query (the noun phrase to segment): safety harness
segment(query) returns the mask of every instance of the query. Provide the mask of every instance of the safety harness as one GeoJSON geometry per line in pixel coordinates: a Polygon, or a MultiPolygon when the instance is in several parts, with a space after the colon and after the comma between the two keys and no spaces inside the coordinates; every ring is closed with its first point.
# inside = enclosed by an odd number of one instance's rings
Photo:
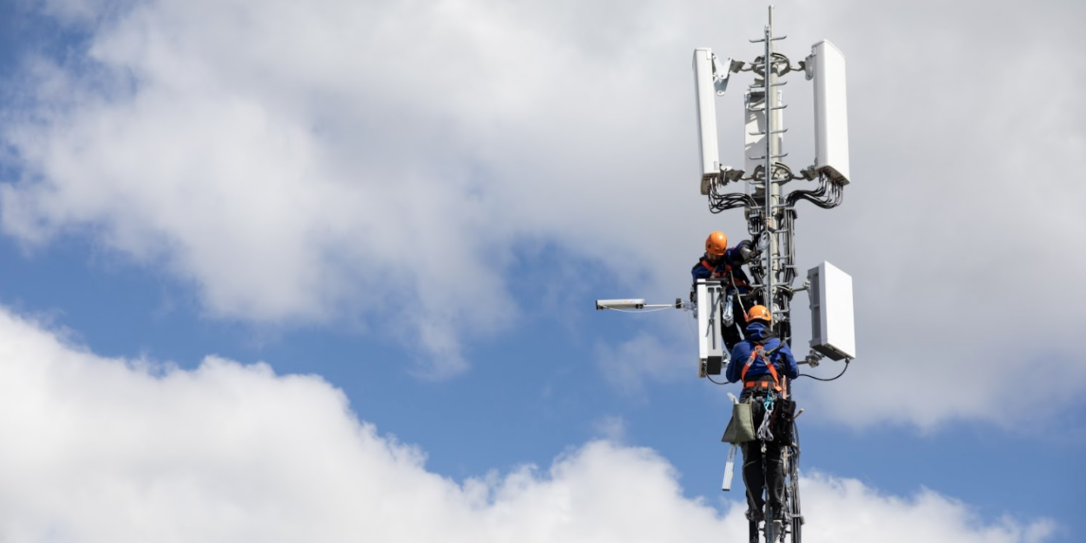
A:
{"type": "Polygon", "coordinates": [[[768,369],[773,379],[773,390],[783,395],[783,389],[781,386],[779,376],[775,366],[769,358],[769,354],[781,348],[782,343],[772,351],[766,352],[762,343],[755,344],[751,354],[741,370],[741,379],[744,383],[744,388],[752,388],[762,386],[761,381],[754,381],[746,382],[745,377],[756,358],[760,358],[768,369]]]}
{"type": "MultiPolygon", "coordinates": [[[[788,409],[794,411],[794,403],[787,399],[787,394],[781,385],[777,369],[770,359],[770,354],[778,350],[785,344],[782,340],[777,347],[769,351],[765,350],[764,343],[755,343],[751,354],[741,371],[741,378],[744,382],[744,388],[768,387],[768,382],[760,379],[755,381],[746,382],[745,376],[756,358],[760,358],[766,366],[773,380],[772,390],[768,391],[763,401],[764,413],[761,423],[756,433],[758,439],[766,442],[775,440],[775,434],[786,435],[787,429],[782,428],[781,423],[783,418],[777,416],[778,404],[783,402],[788,409]]],[[[770,338],[764,338],[762,342],[768,342],[770,338]]],[[[789,426],[786,422],[783,426],[789,426]]]]}
{"type": "MultiPolygon", "coordinates": [[[[745,281],[735,279],[732,271],[732,267],[725,259],[724,266],[724,271],[720,275],[729,279],[733,287],[749,287],[749,284],[745,281]]],[[[710,277],[716,273],[716,267],[710,263],[707,259],[702,259],[701,264],[703,267],[710,271],[710,277]]]]}

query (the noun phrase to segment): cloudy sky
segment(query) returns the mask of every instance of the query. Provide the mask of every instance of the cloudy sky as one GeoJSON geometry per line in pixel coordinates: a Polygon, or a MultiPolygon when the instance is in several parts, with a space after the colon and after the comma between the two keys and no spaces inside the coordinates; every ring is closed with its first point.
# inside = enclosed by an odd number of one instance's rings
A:
{"type": "MultiPolygon", "coordinates": [[[[697,379],[691,315],[675,311],[636,315],[594,312],[593,299],[636,296],[666,302],[687,293],[690,271],[709,229],[724,229],[734,241],[745,234],[741,212],[712,216],[700,194],[690,54],[708,45],[720,56],[753,61],[767,10],[761,2],[397,0],[6,0],[0,4],[0,449],[0,541],[730,541],[744,538],[742,489],[720,493],[729,390],[697,379]]],[[[1086,327],[1083,248],[1086,156],[1086,110],[1077,94],[1086,81],[1085,7],[1076,2],[841,2],[783,1],[776,9],[781,51],[797,62],[821,39],[830,38],[847,56],[852,175],[842,206],[830,212],[801,204],[797,225],[800,268],[828,260],[854,276],[859,357],[840,382],[799,380],[805,505],[809,541],[1079,542],[1086,527],[1079,510],[1086,480],[1086,362],[1077,341],[1086,327]]],[[[803,169],[813,157],[810,84],[794,74],[785,88],[788,164],[803,169]]],[[[723,162],[742,162],[741,73],[717,102],[723,162]]],[[[796,352],[804,353],[809,320],[798,314],[796,352]]],[[[841,368],[829,362],[812,373],[829,377],[841,368]]]]}

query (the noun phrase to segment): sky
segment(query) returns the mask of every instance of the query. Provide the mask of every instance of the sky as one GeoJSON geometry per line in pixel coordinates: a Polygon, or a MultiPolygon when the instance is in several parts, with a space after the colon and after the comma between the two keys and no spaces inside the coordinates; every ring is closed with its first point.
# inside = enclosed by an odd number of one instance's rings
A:
{"type": "MultiPolygon", "coordinates": [[[[753,61],[767,12],[764,2],[398,0],[263,0],[6,0],[0,4],[0,464],[0,541],[741,541],[746,535],[742,486],[721,493],[730,388],[697,379],[694,319],[682,311],[630,314],[594,311],[594,299],[636,297],[665,303],[688,293],[690,272],[709,230],[724,230],[735,243],[746,234],[740,211],[713,216],[700,192],[691,59],[694,47],[712,47],[718,56],[753,61]]],[[[796,1],[775,7],[780,50],[796,64],[821,39],[830,39],[847,56],[851,177],[841,207],[827,211],[800,203],[796,240],[801,270],[828,260],[854,277],[858,358],[837,382],[797,381],[805,535],[811,542],[892,541],[1075,542],[1086,530],[1079,508],[1086,476],[1086,361],[1076,341],[1086,327],[1083,244],[1085,189],[1075,176],[1086,169],[1086,112],[1076,93],[1086,83],[1084,6],[1076,2],[796,1]]],[[[793,73],[784,89],[787,163],[800,170],[813,158],[811,87],[793,73]]],[[[742,163],[742,89],[751,76],[738,73],[717,105],[722,162],[742,163]]],[[[794,351],[805,354],[810,320],[799,311],[794,351]]],[[[810,373],[832,377],[841,364],[828,362],[810,373]]]]}

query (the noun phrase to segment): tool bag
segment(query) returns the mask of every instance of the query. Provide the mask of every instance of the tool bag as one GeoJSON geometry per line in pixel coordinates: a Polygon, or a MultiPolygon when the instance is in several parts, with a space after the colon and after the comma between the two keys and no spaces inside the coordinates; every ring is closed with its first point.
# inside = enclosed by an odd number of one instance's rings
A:
{"type": "Polygon", "coordinates": [[[775,403],[770,424],[770,429],[774,437],[773,441],[782,445],[790,445],[794,439],[794,422],[796,407],[796,403],[792,400],[778,398],[775,403]]]}
{"type": "Polygon", "coordinates": [[[752,413],[752,404],[749,400],[733,404],[733,412],[732,417],[723,436],[722,441],[730,443],[739,444],[755,440],[756,436],[752,413]]]}

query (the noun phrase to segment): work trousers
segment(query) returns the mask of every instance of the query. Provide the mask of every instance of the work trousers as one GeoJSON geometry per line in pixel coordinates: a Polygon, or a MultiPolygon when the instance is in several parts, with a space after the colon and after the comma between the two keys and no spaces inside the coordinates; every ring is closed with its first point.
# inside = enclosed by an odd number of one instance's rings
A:
{"type": "MultiPolygon", "coordinates": [[[[742,443],[743,461],[743,474],[748,504],[748,519],[755,520],[763,518],[763,510],[766,499],[762,496],[768,487],[768,496],[774,519],[783,520],[782,513],[784,508],[785,482],[782,461],[782,445],[776,442],[764,442],[757,440],[742,443]],[[765,462],[765,472],[763,475],[763,453],[761,449],[763,443],[767,446],[764,454],[765,462]]],[[[741,402],[753,397],[752,412],[753,425],[756,429],[760,426],[765,415],[764,401],[765,397],[765,390],[755,392],[753,389],[745,389],[741,396],[741,402]]]]}

